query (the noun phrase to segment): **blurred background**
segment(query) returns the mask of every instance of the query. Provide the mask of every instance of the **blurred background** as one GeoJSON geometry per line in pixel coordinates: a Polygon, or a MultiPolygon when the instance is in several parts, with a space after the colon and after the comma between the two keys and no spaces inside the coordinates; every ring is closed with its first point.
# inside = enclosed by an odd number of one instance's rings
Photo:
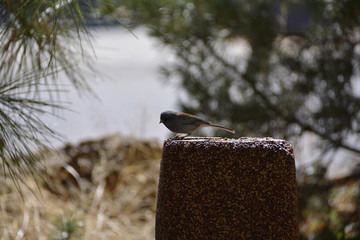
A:
{"type": "MultiPolygon", "coordinates": [[[[51,142],[57,147],[65,141],[75,143],[90,138],[96,138],[115,133],[145,139],[151,139],[160,142],[169,135],[167,130],[159,124],[161,112],[170,109],[177,109],[176,102],[182,91],[180,87],[166,83],[164,78],[160,76],[159,69],[162,64],[171,61],[174,57],[168,49],[159,46],[159,42],[149,36],[146,29],[142,27],[130,30],[118,25],[95,26],[89,28],[93,49],[87,49],[92,60],[93,71],[83,73],[91,88],[92,93],[85,96],[77,93],[76,89],[70,88],[61,97],[66,100],[69,111],[61,111],[61,117],[46,115],[42,117],[43,121],[62,134],[64,138],[51,142]]],[[[66,74],[59,74],[59,81],[66,82],[67,78],[66,74]]]]}
{"type": "Polygon", "coordinates": [[[2,160],[0,197],[0,237],[4,239],[153,239],[157,184],[162,140],[173,135],[159,123],[159,114],[165,110],[177,110],[187,112],[235,129],[236,135],[210,129],[199,131],[197,135],[233,137],[272,137],[287,139],[295,149],[297,172],[300,239],[360,239],[360,123],[360,2],[356,0],[279,1],[203,0],[121,1],[117,0],[45,1],[3,1],[0,5],[1,27],[0,106],[0,156],[2,160]]]}

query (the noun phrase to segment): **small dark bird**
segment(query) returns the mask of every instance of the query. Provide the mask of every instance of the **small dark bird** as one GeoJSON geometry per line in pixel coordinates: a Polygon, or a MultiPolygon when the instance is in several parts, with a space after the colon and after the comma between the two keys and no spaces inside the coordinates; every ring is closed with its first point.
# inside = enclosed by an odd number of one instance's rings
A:
{"type": "Polygon", "coordinates": [[[213,124],[196,116],[185,113],[179,112],[170,111],[166,111],[162,113],[161,114],[160,119],[160,123],[162,123],[171,131],[177,133],[179,133],[176,137],[180,136],[182,134],[187,134],[186,136],[190,135],[198,129],[202,127],[211,127],[218,128],[235,134],[235,130],[225,127],[219,125],[213,124]]]}

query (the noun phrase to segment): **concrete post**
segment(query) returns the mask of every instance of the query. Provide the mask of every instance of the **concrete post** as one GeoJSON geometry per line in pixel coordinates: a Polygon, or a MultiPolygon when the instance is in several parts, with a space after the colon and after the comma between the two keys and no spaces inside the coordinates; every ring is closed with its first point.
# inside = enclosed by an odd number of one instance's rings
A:
{"type": "Polygon", "coordinates": [[[247,138],[233,139],[211,138],[186,138],[182,140],[165,140],[164,145],[160,173],[156,219],[156,240],[185,239],[214,239],[218,240],[225,239],[247,240],[252,239],[284,239],[289,240],[298,239],[297,204],[297,192],[293,149],[287,141],[268,138],[247,138]]]}

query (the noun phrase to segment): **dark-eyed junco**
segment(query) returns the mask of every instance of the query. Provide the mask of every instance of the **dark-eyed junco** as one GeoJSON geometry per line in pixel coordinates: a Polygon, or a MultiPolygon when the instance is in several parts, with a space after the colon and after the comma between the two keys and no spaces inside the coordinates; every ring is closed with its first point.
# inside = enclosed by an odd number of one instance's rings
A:
{"type": "Polygon", "coordinates": [[[199,128],[204,127],[211,127],[218,128],[235,134],[235,130],[214,124],[211,123],[196,116],[185,113],[179,112],[170,111],[166,111],[162,113],[161,114],[160,119],[160,123],[162,123],[171,131],[177,133],[181,133],[178,136],[182,134],[187,134],[186,136],[190,135],[199,128]]]}

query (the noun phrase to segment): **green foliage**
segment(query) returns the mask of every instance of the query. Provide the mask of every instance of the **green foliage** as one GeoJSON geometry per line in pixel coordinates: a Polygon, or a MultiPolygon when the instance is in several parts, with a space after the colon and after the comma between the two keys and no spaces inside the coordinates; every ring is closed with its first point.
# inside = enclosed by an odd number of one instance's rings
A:
{"type": "Polygon", "coordinates": [[[58,136],[55,131],[47,127],[45,123],[41,120],[41,116],[45,114],[52,114],[53,110],[63,108],[50,99],[43,99],[31,96],[31,92],[36,88],[42,87],[37,83],[37,79],[32,72],[11,81],[4,81],[0,83],[0,125],[1,133],[0,137],[1,143],[0,155],[3,165],[3,171],[8,171],[11,177],[17,182],[23,180],[22,177],[31,173],[35,169],[36,163],[34,162],[36,158],[33,152],[36,149],[42,149],[47,148],[50,138],[55,138],[58,136]]]}
{"type": "Polygon", "coordinates": [[[116,9],[117,4],[116,6],[115,0],[103,0],[101,3],[100,10],[100,14],[103,15],[109,15],[113,14],[116,9]]]}
{"type": "Polygon", "coordinates": [[[62,0],[54,1],[47,0],[37,1],[32,1],[28,0],[18,1],[1,0],[0,5],[1,21],[2,25],[1,34],[0,52],[1,60],[0,71],[3,81],[10,81],[22,74],[27,74],[30,70],[39,81],[43,79],[46,84],[48,79],[56,80],[57,72],[61,71],[65,71],[73,84],[80,89],[87,85],[80,76],[78,69],[78,64],[82,59],[84,52],[80,55],[78,50],[82,51],[82,38],[88,37],[85,25],[85,20],[79,6],[76,1],[66,1],[62,0]]]}
{"type": "Polygon", "coordinates": [[[18,1],[0,0],[0,79],[0,158],[2,162],[2,170],[13,178],[17,184],[24,181],[24,176],[34,173],[36,158],[33,152],[41,149],[48,148],[50,140],[61,136],[46,125],[40,118],[45,114],[55,114],[61,109],[65,108],[59,97],[60,93],[64,90],[64,86],[70,84],[79,90],[89,90],[87,83],[82,76],[80,68],[90,63],[84,59],[86,53],[83,51],[84,39],[89,37],[85,24],[84,16],[77,1],[54,0],[43,0],[39,1],[27,0],[18,1]],[[58,82],[57,77],[59,72],[65,73],[70,83],[58,82]]]}
{"type": "Polygon", "coordinates": [[[51,237],[48,239],[53,240],[77,240],[84,239],[85,226],[84,219],[81,215],[73,213],[68,213],[64,216],[60,215],[56,217],[53,224],[55,228],[53,233],[51,237]]]}

